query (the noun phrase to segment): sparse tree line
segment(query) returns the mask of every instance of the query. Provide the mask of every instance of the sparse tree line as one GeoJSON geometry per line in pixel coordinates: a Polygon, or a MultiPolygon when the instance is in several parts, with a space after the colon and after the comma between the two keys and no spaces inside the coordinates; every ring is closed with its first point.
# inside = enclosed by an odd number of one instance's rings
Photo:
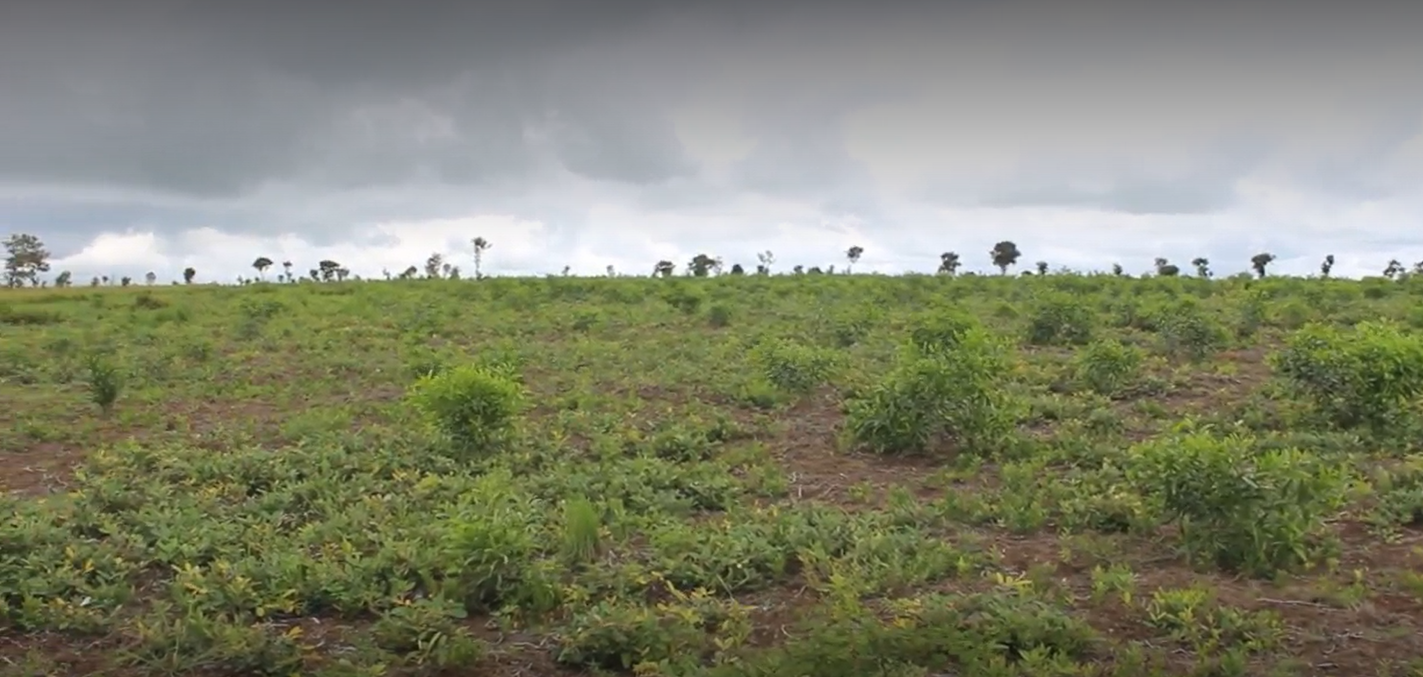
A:
{"type": "MultiPolygon", "coordinates": [[[[50,252],[36,235],[20,233],[12,235],[3,242],[7,255],[5,262],[5,284],[9,288],[50,286],[40,275],[50,271],[50,252]]],[[[337,261],[324,259],[304,274],[295,271],[293,261],[283,261],[274,281],[282,283],[317,282],[337,282],[362,279],[337,261]]],[[[739,262],[727,268],[722,257],[699,253],[683,266],[683,274],[692,277],[748,274],[739,262]]],[[[1004,275],[1021,261],[1022,253],[1016,243],[1006,240],[997,243],[988,253],[991,263],[1004,275]]],[[[462,279],[460,266],[449,263],[441,253],[435,252],[424,262],[423,279],[462,279]]],[[[1423,261],[1416,262],[1409,268],[1394,258],[1381,272],[1388,279],[1399,280],[1409,275],[1423,275],[1423,261]]],[[[941,253],[937,274],[952,276],[957,274],[964,263],[959,253],[951,251],[941,253]]],[[[265,282],[267,271],[277,264],[271,257],[259,256],[250,264],[257,274],[255,278],[238,278],[238,284],[265,282]]],[[[482,279],[483,254],[493,246],[487,238],[477,237],[471,240],[476,279],[482,279]]],[[[1258,277],[1264,278],[1276,255],[1263,252],[1250,257],[1251,268],[1258,277]]],[[[1154,260],[1153,274],[1163,277],[1181,276],[1182,269],[1162,256],[1154,260]]],[[[776,258],[770,250],[758,253],[754,275],[771,275],[776,258]]],[[[421,278],[421,268],[412,265],[395,275],[387,269],[381,272],[386,280],[408,280],[421,278]]],[[[795,265],[790,272],[795,275],[836,274],[835,264],[826,267],[795,265]]],[[[844,273],[849,274],[864,254],[864,247],[852,246],[845,251],[844,273]]],[[[1212,279],[1211,261],[1204,256],[1190,261],[1197,278],[1212,279]]],[[[652,276],[666,278],[676,275],[677,263],[662,259],[653,266],[652,276]]],[[[131,277],[94,276],[89,286],[128,285],[134,283],[131,277]]],[[[54,287],[73,287],[72,273],[63,270],[52,280],[54,287]]],[[[1032,270],[1023,270],[1022,275],[1049,275],[1049,263],[1037,260],[1032,270]]],[[[1335,262],[1333,254],[1324,257],[1319,268],[1322,277],[1329,277],[1335,262]]],[[[182,284],[193,284],[199,273],[194,267],[186,267],[182,272],[182,284]]],[[[1110,272],[1116,276],[1126,276],[1123,266],[1113,263],[1110,272]]],[[[157,283],[157,275],[150,271],[143,277],[147,286],[157,283]]],[[[609,277],[618,276],[614,266],[608,265],[606,271],[609,277]]],[[[571,275],[571,267],[562,270],[564,276],[571,275]]]]}

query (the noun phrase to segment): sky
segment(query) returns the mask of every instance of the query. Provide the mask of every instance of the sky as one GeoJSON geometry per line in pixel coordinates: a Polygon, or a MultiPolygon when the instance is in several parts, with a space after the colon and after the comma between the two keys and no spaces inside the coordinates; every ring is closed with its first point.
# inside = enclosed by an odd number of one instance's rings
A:
{"type": "Polygon", "coordinates": [[[231,0],[5,0],[0,5],[0,233],[33,232],[53,251],[53,272],[173,280],[191,265],[201,281],[235,281],[261,255],[305,270],[328,258],[367,278],[420,265],[434,252],[472,272],[474,236],[489,239],[486,274],[649,273],[659,259],[683,264],[700,251],[752,268],[760,251],[774,252],[774,270],[843,264],[847,247],[864,247],[856,272],[934,271],[940,252],[958,251],[967,269],[994,273],[988,252],[999,239],[1018,243],[1022,266],[1149,271],[1156,256],[1180,264],[1205,255],[1218,275],[1248,270],[1251,255],[1271,251],[1278,273],[1309,274],[1331,253],[1337,275],[1379,274],[1390,259],[1423,261],[1423,29],[1423,3],[1141,2],[1102,0],[684,1],[419,0],[414,2],[231,0]]]}

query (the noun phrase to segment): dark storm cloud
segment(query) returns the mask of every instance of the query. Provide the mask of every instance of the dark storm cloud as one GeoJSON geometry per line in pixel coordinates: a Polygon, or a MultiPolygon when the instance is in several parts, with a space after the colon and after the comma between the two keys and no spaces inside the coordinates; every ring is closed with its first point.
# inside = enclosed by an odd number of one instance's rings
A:
{"type": "Polygon", "coordinates": [[[1242,208],[1241,184],[1264,177],[1345,202],[1396,197],[1414,188],[1394,155],[1423,129],[1423,93],[1416,76],[1423,5],[1332,6],[1322,3],[928,2],[575,2],[543,0],[380,2],[132,0],[7,0],[0,8],[0,220],[45,232],[58,253],[80,247],[88,234],[132,228],[168,234],[197,227],[267,235],[297,233],[314,245],[351,241],[364,224],[498,213],[545,222],[552,242],[576,246],[594,205],[613,202],[634,211],[713,214],[724,206],[728,232],[752,232],[746,205],[774,202],[808,223],[856,221],[869,230],[928,228],[935,207],[1090,208],[1136,215],[1212,215],[1242,208]],[[720,112],[740,130],[679,128],[687,109],[720,112]],[[746,149],[710,161],[717,149],[744,144],[746,149]]]}

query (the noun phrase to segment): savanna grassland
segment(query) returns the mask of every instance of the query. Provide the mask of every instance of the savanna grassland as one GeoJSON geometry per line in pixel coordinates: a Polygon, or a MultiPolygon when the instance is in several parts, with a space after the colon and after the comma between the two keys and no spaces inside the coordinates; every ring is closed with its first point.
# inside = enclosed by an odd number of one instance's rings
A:
{"type": "Polygon", "coordinates": [[[1423,675],[1423,424],[1423,281],[1303,279],[801,275],[655,279],[554,278],[13,290],[0,297],[0,675],[539,675],[619,673],[716,676],[1423,675]]]}

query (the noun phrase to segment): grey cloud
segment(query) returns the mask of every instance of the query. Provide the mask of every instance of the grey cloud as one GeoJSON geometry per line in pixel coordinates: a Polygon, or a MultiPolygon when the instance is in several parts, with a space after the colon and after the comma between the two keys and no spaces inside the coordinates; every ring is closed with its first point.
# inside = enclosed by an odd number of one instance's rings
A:
{"type": "Polygon", "coordinates": [[[965,207],[1097,209],[1143,216],[1220,214],[1242,209],[1241,183],[1263,178],[1346,202],[1395,199],[1415,187],[1388,159],[1423,127],[1423,90],[1416,81],[1420,5],[1347,9],[1249,2],[1226,6],[1179,3],[753,3],[748,0],[682,5],[636,0],[593,4],[535,0],[324,3],[36,0],[6,3],[0,16],[0,219],[45,233],[57,251],[78,249],[92,233],[131,228],[169,234],[201,226],[271,236],[295,232],[314,245],[352,241],[365,225],[493,212],[543,220],[557,246],[581,248],[593,205],[616,203],[634,214],[724,214],[726,233],[753,234],[768,219],[745,211],[759,199],[805,205],[791,217],[807,222],[855,220],[877,239],[919,253],[914,229],[937,228],[936,209],[965,207]],[[750,152],[715,173],[682,143],[672,117],[688,100],[725,109],[742,127],[750,152]],[[922,105],[928,112],[863,118],[875,112],[922,105]]]}

